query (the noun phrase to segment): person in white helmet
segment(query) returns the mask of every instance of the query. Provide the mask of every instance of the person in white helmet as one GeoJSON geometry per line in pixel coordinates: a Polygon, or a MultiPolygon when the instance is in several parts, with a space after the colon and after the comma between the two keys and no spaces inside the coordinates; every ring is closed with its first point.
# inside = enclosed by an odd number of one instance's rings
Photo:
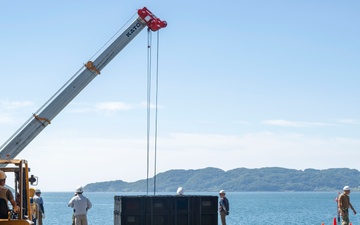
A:
{"type": "Polygon", "coordinates": [[[226,194],[224,190],[221,190],[219,193],[220,198],[219,201],[219,212],[221,220],[222,225],[226,225],[226,216],[229,215],[229,202],[227,198],[228,197],[225,197],[226,194]]]}
{"type": "Polygon", "coordinates": [[[36,189],[35,192],[35,196],[33,198],[33,202],[37,204],[39,208],[39,213],[38,218],[33,220],[34,224],[35,225],[41,225],[43,224],[42,220],[45,219],[44,204],[43,200],[41,196],[41,191],[40,189],[36,189]],[[37,219],[39,223],[38,224],[36,223],[37,219]]]}
{"type": "Polygon", "coordinates": [[[356,214],[356,212],[351,203],[350,202],[350,198],[349,196],[350,192],[350,188],[349,186],[345,186],[343,189],[343,193],[339,196],[338,203],[338,209],[342,218],[342,225],[349,225],[349,214],[348,209],[350,208],[352,209],[354,214],[356,214]]]}
{"type": "Polygon", "coordinates": [[[73,208],[74,210],[75,225],[88,225],[87,218],[87,212],[92,206],[92,204],[90,200],[83,195],[83,188],[84,187],[80,186],[76,189],[76,195],[69,201],[68,206],[73,208]]]}
{"type": "Polygon", "coordinates": [[[181,187],[180,186],[177,190],[176,195],[180,196],[184,195],[184,189],[181,187]]]}
{"type": "Polygon", "coordinates": [[[0,199],[4,199],[6,203],[6,208],[3,208],[7,211],[6,212],[3,217],[6,217],[0,219],[6,219],[7,217],[7,212],[9,210],[7,207],[8,201],[10,201],[10,202],[13,207],[14,212],[17,213],[19,210],[19,208],[16,203],[14,199],[14,197],[11,191],[7,188],[5,186],[7,176],[6,175],[1,169],[0,172],[0,199]]]}

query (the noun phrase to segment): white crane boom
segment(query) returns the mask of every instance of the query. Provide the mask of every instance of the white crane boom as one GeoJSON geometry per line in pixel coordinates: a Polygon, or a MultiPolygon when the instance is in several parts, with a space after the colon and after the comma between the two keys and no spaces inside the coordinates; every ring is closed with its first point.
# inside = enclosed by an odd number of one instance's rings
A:
{"type": "Polygon", "coordinates": [[[12,137],[0,147],[0,159],[14,159],[38,134],[69,104],[101,71],[128,43],[147,26],[151,31],[156,31],[167,26],[166,21],[162,21],[151,13],[145,6],[143,9],[139,9],[138,12],[139,17],[107,48],[92,62],[92,61],[87,62],[81,72],[59,92],[56,95],[53,100],[49,101],[43,109],[36,115],[34,114],[32,118],[25,123],[12,137]]]}

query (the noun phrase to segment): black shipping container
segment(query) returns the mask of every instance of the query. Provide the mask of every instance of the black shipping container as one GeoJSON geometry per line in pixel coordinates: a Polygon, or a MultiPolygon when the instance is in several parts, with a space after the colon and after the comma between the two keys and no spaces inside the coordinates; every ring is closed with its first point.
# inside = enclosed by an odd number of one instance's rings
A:
{"type": "Polygon", "coordinates": [[[217,225],[218,219],[218,196],[202,196],[186,195],[184,196],[115,196],[114,213],[114,224],[117,225],[217,225]]]}

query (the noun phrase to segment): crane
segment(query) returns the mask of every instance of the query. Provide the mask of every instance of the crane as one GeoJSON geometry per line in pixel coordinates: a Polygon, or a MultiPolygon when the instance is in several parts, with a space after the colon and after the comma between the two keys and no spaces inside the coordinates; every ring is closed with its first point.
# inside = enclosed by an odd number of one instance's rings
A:
{"type": "Polygon", "coordinates": [[[156,31],[167,26],[166,21],[162,21],[153,14],[145,7],[138,10],[138,17],[93,61],[88,61],[74,77],[69,81],[51,98],[21,127],[0,147],[0,168],[3,173],[15,173],[14,178],[15,184],[14,188],[18,196],[16,196],[18,210],[8,210],[7,207],[1,207],[0,217],[0,224],[9,225],[14,224],[25,225],[29,225],[33,224],[32,219],[31,197],[29,184],[37,185],[37,178],[32,175],[29,176],[30,169],[26,160],[20,160],[14,159],[45,127],[49,125],[54,118],[96,77],[100,74],[101,70],[129,43],[146,27],[152,31],[156,31]]]}
{"type": "Polygon", "coordinates": [[[13,159],[49,124],[95,77],[99,75],[101,70],[130,42],[146,27],[152,31],[156,31],[167,26],[167,22],[159,19],[145,7],[138,10],[138,18],[134,21],[93,61],[88,61],[74,79],[62,88],[62,90],[55,94],[54,98],[46,103],[44,108],[34,115],[15,133],[0,147],[0,159],[13,159]]]}

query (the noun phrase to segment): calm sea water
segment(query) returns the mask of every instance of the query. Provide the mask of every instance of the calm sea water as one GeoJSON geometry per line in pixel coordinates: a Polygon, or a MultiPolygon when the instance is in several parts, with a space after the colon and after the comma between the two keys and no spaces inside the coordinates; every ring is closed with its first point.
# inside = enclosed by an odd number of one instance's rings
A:
{"type": "MultiPolygon", "coordinates": [[[[334,216],[336,218],[336,205],[335,198],[338,192],[284,192],[280,193],[266,192],[252,192],[248,193],[242,192],[238,193],[226,193],[230,203],[230,215],[227,217],[228,225],[320,225],[323,223],[326,225],[332,225],[334,216]]],[[[62,225],[71,224],[72,209],[67,206],[68,202],[73,195],[73,192],[43,192],[42,196],[45,202],[45,211],[46,217],[44,221],[44,225],[62,225]]],[[[145,193],[96,193],[86,192],[83,194],[92,200],[93,207],[88,214],[89,225],[114,225],[114,196],[141,195],[145,193]]],[[[350,195],[353,206],[360,212],[360,192],[352,192],[350,195]]],[[[353,225],[360,225],[360,215],[353,215],[351,211],[350,218],[353,225]]],[[[217,195],[217,193],[184,193],[191,195],[217,195]]],[[[159,193],[156,195],[167,195],[175,193],[159,193]]]]}

